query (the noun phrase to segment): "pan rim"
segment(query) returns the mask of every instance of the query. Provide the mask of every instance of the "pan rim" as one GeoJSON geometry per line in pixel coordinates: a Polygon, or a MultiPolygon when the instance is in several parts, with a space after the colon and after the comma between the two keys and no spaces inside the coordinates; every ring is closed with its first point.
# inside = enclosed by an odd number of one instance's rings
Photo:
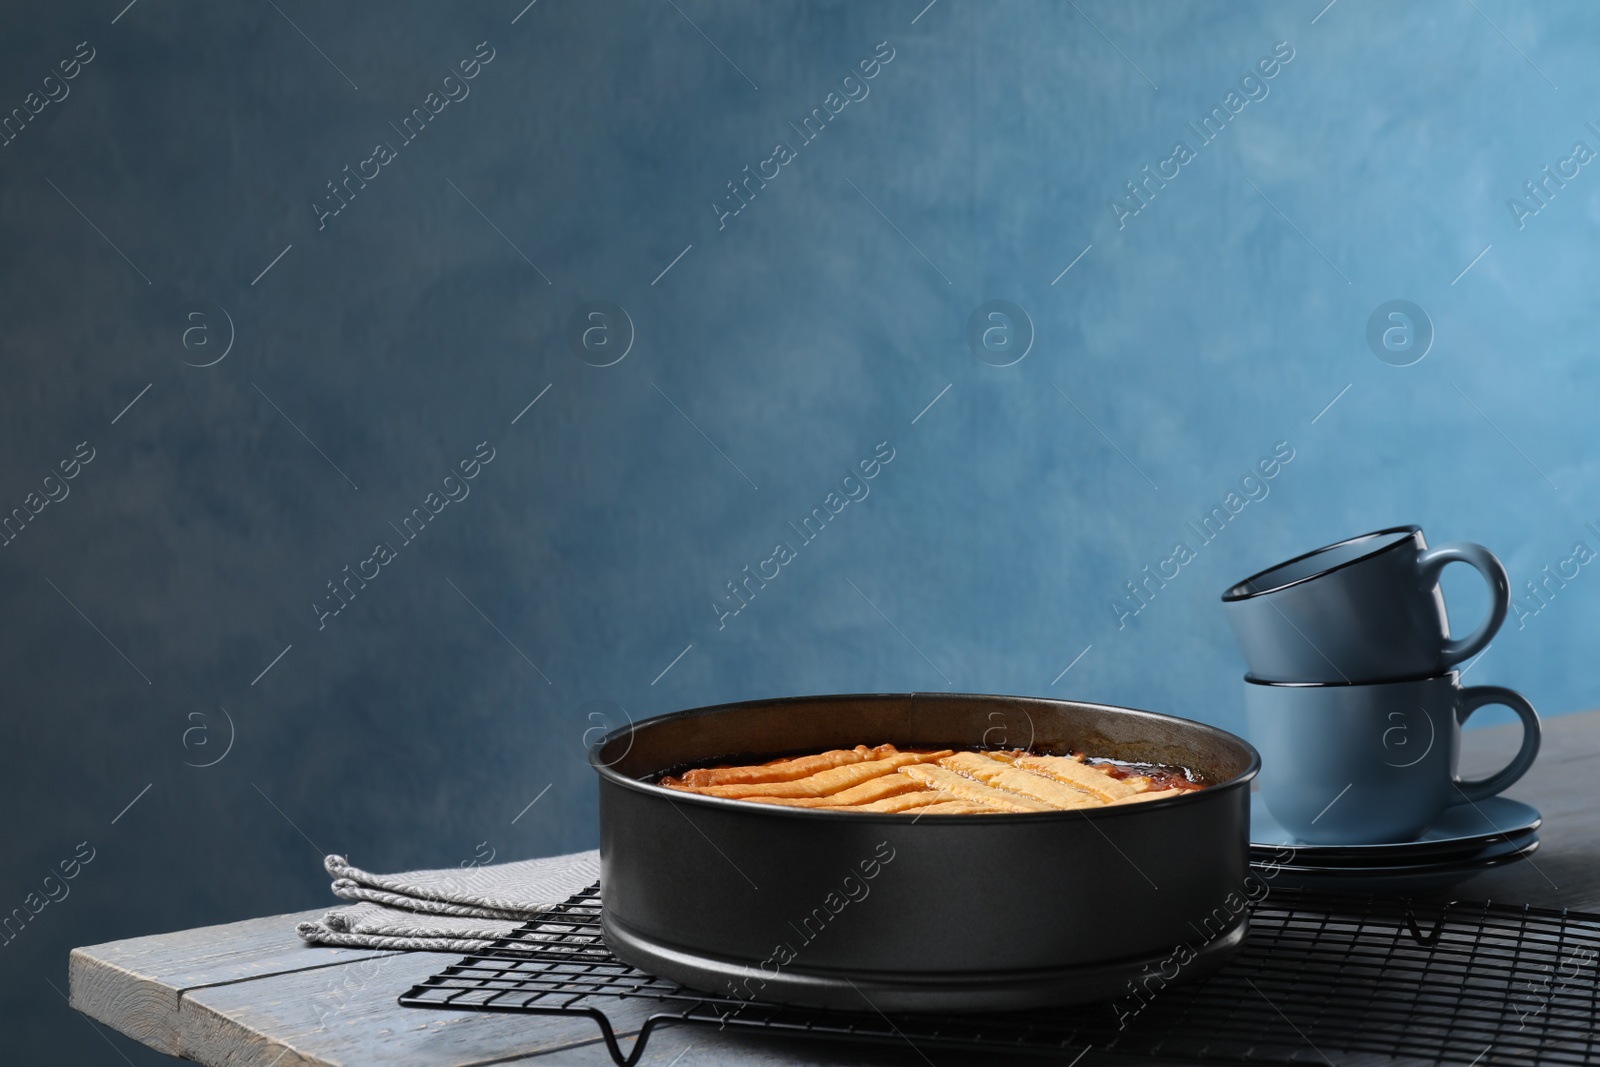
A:
{"type": "Polygon", "coordinates": [[[973,700],[1038,702],[1125,714],[1183,724],[1213,735],[1215,739],[1240,745],[1250,757],[1245,769],[1229,779],[1181,795],[1144,803],[1044,812],[1002,812],[966,815],[939,815],[929,826],[1028,822],[1059,822],[1078,816],[1093,820],[1134,816],[1145,810],[1206,802],[1211,795],[1235,791],[1255,778],[1261,769],[1261,755],[1249,741],[1220,727],[1179,716],[1129,707],[1057,698],[1000,694],[915,692],[831,693],[754,699],[682,710],[651,717],[610,731],[590,746],[587,759],[603,781],[648,796],[708,809],[782,818],[847,820],[850,824],[909,826],[918,824],[920,817],[898,812],[867,812],[756,804],[740,799],[709,796],[672,789],[623,775],[598,757],[606,745],[642,727],[739,710],[824,701],[872,701],[964,698],[973,700]]]}

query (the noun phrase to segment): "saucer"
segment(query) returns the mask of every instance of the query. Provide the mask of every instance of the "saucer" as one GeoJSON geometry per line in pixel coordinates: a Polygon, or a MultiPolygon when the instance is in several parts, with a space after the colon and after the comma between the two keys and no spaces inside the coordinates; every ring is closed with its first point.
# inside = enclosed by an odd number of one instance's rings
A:
{"type": "Polygon", "coordinates": [[[1353,866],[1319,867],[1252,862],[1252,870],[1274,887],[1337,893],[1414,894],[1446,888],[1485,870],[1518,862],[1532,855],[1540,845],[1537,834],[1489,846],[1479,855],[1445,862],[1366,867],[1353,866]]]}
{"type": "Polygon", "coordinates": [[[1251,796],[1251,852],[1253,861],[1277,861],[1312,867],[1361,865],[1387,867],[1442,861],[1452,857],[1463,860],[1473,858],[1489,844],[1523,839],[1539,827],[1543,816],[1532,806],[1500,796],[1450,806],[1414,841],[1381,844],[1317,845],[1300,843],[1271,816],[1260,793],[1251,796]],[[1294,849],[1293,857],[1281,855],[1285,849],[1294,849]]]}
{"type": "Polygon", "coordinates": [[[1459,868],[1479,861],[1492,859],[1516,853],[1539,839],[1535,833],[1477,846],[1465,854],[1440,857],[1402,857],[1392,862],[1387,858],[1368,860],[1357,860],[1341,857],[1324,860],[1320,857],[1311,857],[1291,846],[1283,846],[1274,850],[1270,856],[1263,853],[1252,853],[1251,863],[1261,869],[1334,874],[1369,874],[1377,872],[1424,873],[1428,871],[1459,868]]]}

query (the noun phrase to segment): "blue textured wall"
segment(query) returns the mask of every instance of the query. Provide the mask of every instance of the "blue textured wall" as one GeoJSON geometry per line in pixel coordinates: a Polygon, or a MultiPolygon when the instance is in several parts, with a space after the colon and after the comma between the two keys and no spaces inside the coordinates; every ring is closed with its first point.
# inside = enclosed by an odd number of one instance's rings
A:
{"type": "MultiPolygon", "coordinates": [[[[95,850],[69,887],[0,949],[0,1015],[29,1062],[104,1063],[108,1050],[52,991],[71,945],[319,905],[328,900],[323,851],[381,870],[583,848],[596,840],[586,729],[685,707],[781,693],[929,689],[1062,695],[1131,704],[1239,727],[1241,665],[1216,601],[1226,584],[1296,551],[1398,521],[1492,546],[1521,585],[1600,542],[1594,447],[1599,195],[1598,11],[1578,3],[1000,3],[959,0],[754,5],[712,0],[369,5],[361,12],[290,0],[241,5],[11,4],[0,17],[0,112],[19,107],[0,152],[1,507],[39,510],[0,552],[4,844],[0,913],[20,906],[82,841],[95,850]],[[1411,300],[1431,321],[1431,347],[1377,356],[1367,320],[1390,300],[1411,300]],[[987,301],[1011,301],[1031,322],[1031,349],[1016,354],[969,344],[969,319],[987,301]],[[1113,605],[1182,540],[1194,555],[1135,617],[1113,605]],[[1245,504],[1209,544],[1185,527],[1236,488],[1245,504]],[[747,568],[773,576],[741,610],[727,589],[747,568]],[[809,544],[792,528],[815,508],[839,510],[809,544]],[[1274,450],[1293,457],[1268,482],[1240,481],[1274,450]],[[356,571],[371,578],[344,607],[326,584],[356,571]],[[411,542],[397,528],[413,508],[438,511],[411,542]],[[1218,107],[1213,140],[1188,127],[1218,107]]],[[[1518,686],[1548,715],[1590,707],[1599,576],[1572,562],[1566,587],[1524,604],[1470,678],[1518,686]]],[[[1459,620],[1482,610],[1474,581],[1449,576],[1459,620]]]]}

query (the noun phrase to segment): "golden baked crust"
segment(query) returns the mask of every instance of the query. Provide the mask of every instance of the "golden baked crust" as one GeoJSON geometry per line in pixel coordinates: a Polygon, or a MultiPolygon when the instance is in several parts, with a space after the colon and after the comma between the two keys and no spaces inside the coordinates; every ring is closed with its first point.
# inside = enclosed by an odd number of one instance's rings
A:
{"type": "Polygon", "coordinates": [[[1189,791],[1181,788],[1171,788],[1164,790],[1153,790],[1123,797],[1113,801],[1109,802],[1109,806],[1134,803],[1162,799],[1172,796],[1180,795],[1184,792],[1189,791]]]}
{"type": "Polygon", "coordinates": [[[869,748],[863,745],[753,765],[694,769],[661,779],[659,784],[673,789],[759,803],[847,812],[934,814],[980,814],[1077,810],[1170,798],[1204,786],[1165,768],[1151,769],[1151,776],[1130,774],[1103,763],[1086,763],[1078,753],[1071,756],[1038,755],[1021,751],[901,751],[887,744],[869,748]]]}
{"type": "Polygon", "coordinates": [[[789,781],[806,777],[822,771],[853,763],[866,761],[895,752],[892,746],[883,746],[879,749],[870,750],[865,746],[857,746],[852,750],[833,750],[810,756],[772,761],[763,765],[690,770],[683,775],[684,784],[699,786],[745,783],[761,783],[789,781]]]}
{"type": "Polygon", "coordinates": [[[1104,802],[1095,794],[1044,776],[1019,769],[1008,762],[992,758],[985,754],[961,751],[940,761],[943,766],[1001,790],[1035,799],[1051,808],[1063,810],[1101,806],[1104,802]]]}
{"type": "Polygon", "coordinates": [[[758,795],[744,798],[793,806],[818,807],[858,807],[916,791],[925,791],[924,787],[912,778],[897,774],[884,774],[878,777],[829,795],[817,797],[782,797],[770,795],[758,795]]]}
{"type": "Polygon", "coordinates": [[[746,783],[692,787],[696,791],[710,795],[737,798],[760,796],[771,797],[824,797],[870,781],[909,765],[939,758],[950,753],[946,750],[935,754],[897,753],[884,759],[845,764],[789,781],[746,783]]]}
{"type": "Polygon", "coordinates": [[[1149,779],[1117,779],[1095,766],[1070,757],[1025,755],[1015,760],[1015,766],[1027,771],[1046,776],[1090,793],[1108,803],[1148,790],[1149,779]]]}
{"type": "Polygon", "coordinates": [[[1054,810],[1049,805],[1031,798],[997,789],[945,767],[924,764],[904,768],[906,775],[932,788],[949,794],[953,797],[1008,811],[1045,811],[1054,810]]]}
{"type": "Polygon", "coordinates": [[[918,815],[929,814],[993,814],[997,809],[986,805],[957,800],[955,801],[944,801],[915,809],[918,815]]]}

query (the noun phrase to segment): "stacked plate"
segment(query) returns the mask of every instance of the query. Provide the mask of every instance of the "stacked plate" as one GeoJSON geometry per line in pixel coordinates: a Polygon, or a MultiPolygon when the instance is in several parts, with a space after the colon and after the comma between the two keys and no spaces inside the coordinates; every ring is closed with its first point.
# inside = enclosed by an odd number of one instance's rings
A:
{"type": "Polygon", "coordinates": [[[1366,845],[1311,845],[1298,842],[1273,819],[1258,793],[1251,797],[1251,864],[1275,885],[1329,892],[1374,893],[1420,893],[1447,887],[1484,870],[1513,863],[1532,855],[1540,843],[1536,832],[1543,818],[1532,806],[1500,796],[1451,806],[1417,839],[1403,843],[1366,845]]]}

